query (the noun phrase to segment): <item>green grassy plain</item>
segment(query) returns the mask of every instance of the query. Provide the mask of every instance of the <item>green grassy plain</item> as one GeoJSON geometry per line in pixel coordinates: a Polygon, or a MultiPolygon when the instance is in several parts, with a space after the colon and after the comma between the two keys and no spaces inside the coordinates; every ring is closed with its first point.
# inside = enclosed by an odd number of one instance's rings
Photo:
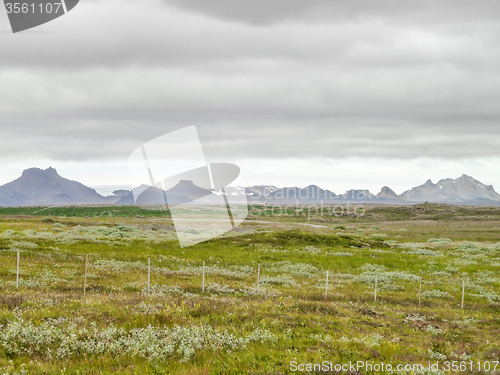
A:
{"type": "MultiPolygon", "coordinates": [[[[451,206],[426,204],[406,207],[369,205],[364,216],[319,214],[308,208],[287,209],[282,216],[263,206],[252,207],[247,222],[227,235],[186,248],[179,247],[168,211],[154,211],[133,207],[2,208],[0,215],[0,374],[103,374],[120,373],[145,374],[290,374],[290,362],[342,364],[359,361],[396,364],[439,362],[443,375],[446,361],[471,364],[462,373],[478,373],[478,363],[490,362],[490,373],[500,373],[500,364],[492,371],[500,356],[500,208],[451,206]],[[20,280],[16,289],[16,252],[20,251],[20,280]],[[83,294],[86,255],[88,260],[86,290],[83,294]],[[148,291],[148,258],[151,262],[151,283],[148,291]],[[205,264],[205,292],[202,288],[203,260],[205,264]],[[326,271],[329,275],[328,293],[325,297],[326,271]],[[464,309],[461,305],[463,281],[465,285],[464,309]],[[260,286],[257,282],[259,263],[261,267],[260,286]],[[377,302],[373,299],[377,279],[377,302]],[[422,290],[419,305],[420,279],[422,290]]],[[[403,371],[398,373],[430,373],[425,371],[403,371]]],[[[373,373],[360,368],[358,374],[373,373]]]]}

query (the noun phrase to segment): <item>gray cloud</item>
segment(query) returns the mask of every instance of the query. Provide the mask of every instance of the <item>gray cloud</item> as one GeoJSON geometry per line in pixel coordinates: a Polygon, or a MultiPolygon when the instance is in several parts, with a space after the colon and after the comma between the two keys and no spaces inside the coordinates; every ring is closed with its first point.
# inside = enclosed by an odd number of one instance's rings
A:
{"type": "Polygon", "coordinates": [[[251,1],[237,0],[213,0],[209,1],[187,0],[162,0],[167,4],[204,15],[253,25],[269,25],[286,22],[306,22],[310,23],[347,21],[356,22],[368,18],[376,18],[393,22],[427,22],[445,24],[451,22],[461,22],[476,18],[487,20],[496,21],[500,11],[499,3],[493,0],[483,1],[474,4],[466,0],[442,0],[438,2],[430,0],[403,3],[398,0],[373,1],[369,0],[341,0],[337,1],[321,0],[255,0],[251,1]]]}
{"type": "MultiPolygon", "coordinates": [[[[77,161],[125,158],[139,144],[169,131],[193,124],[198,125],[208,155],[213,158],[269,157],[341,157],[350,155],[407,158],[423,156],[457,158],[499,155],[500,87],[499,2],[429,1],[402,3],[398,1],[233,1],[210,1],[172,0],[145,4],[129,1],[83,2],[67,16],[45,26],[42,30],[58,30],[53,34],[0,34],[0,146],[4,153],[77,161]]],[[[0,15],[0,30],[8,29],[5,15],[0,15]]]]}

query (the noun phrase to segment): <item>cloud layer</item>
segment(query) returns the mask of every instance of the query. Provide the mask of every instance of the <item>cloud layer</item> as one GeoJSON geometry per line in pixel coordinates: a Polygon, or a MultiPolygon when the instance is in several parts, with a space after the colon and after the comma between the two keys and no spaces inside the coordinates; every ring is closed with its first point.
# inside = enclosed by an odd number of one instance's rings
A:
{"type": "MultiPolygon", "coordinates": [[[[500,152],[500,21],[500,4],[496,1],[432,1],[408,2],[268,0],[250,1],[218,0],[205,1],[179,0],[141,2],[107,0],[83,2],[68,15],[31,32],[15,34],[0,32],[0,144],[2,155],[27,160],[45,159],[82,162],[125,160],[130,152],[142,143],[169,131],[194,124],[198,126],[208,156],[211,160],[357,157],[399,159],[424,157],[451,159],[497,157],[500,152]]],[[[0,30],[9,30],[7,15],[0,11],[0,30]]]]}

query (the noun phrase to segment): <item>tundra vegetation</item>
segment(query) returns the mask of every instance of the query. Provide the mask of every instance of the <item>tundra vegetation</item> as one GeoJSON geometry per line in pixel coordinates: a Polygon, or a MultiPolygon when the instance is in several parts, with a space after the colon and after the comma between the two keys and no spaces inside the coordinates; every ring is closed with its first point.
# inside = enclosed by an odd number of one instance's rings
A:
{"type": "Polygon", "coordinates": [[[290,374],[290,362],[311,363],[369,360],[374,363],[427,363],[431,361],[500,361],[500,208],[466,207],[426,204],[411,207],[368,206],[364,216],[348,215],[336,216],[326,212],[308,215],[308,208],[290,209],[272,215],[268,207],[252,206],[248,221],[228,234],[181,250],[168,212],[145,210],[135,207],[0,208],[0,374],[103,374],[120,373],[143,374],[290,374]],[[84,295],[85,256],[89,255],[84,295]],[[148,258],[151,262],[151,280],[148,288],[148,258]],[[17,253],[20,257],[19,277],[17,281],[17,253]],[[327,270],[329,274],[328,294],[325,290],[327,270]],[[466,287],[462,309],[462,288],[466,287]],[[256,281],[260,264],[260,283],[256,281]],[[203,272],[206,286],[202,292],[203,272]],[[375,281],[378,291],[374,301],[375,281]]]}

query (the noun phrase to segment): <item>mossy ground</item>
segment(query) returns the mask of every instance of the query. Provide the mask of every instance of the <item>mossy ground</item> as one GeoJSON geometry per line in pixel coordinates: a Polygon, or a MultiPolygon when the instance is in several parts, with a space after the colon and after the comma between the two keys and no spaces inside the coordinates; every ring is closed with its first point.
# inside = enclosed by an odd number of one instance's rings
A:
{"type": "MultiPolygon", "coordinates": [[[[0,373],[91,374],[125,373],[140,374],[291,374],[290,362],[313,363],[367,360],[376,363],[427,363],[432,360],[500,361],[500,229],[500,208],[421,205],[417,207],[370,207],[363,217],[309,216],[303,212],[280,216],[264,215],[265,207],[255,207],[248,222],[228,235],[183,249],[178,246],[168,214],[127,207],[58,208],[57,213],[32,209],[3,209],[0,226],[0,373]],[[207,327],[242,339],[260,331],[258,338],[241,347],[230,342],[216,348],[200,347],[186,360],[178,349],[158,359],[152,346],[134,355],[124,349],[98,352],[88,349],[56,355],[57,349],[69,344],[57,340],[37,347],[36,340],[47,340],[41,329],[29,331],[32,346],[16,335],[6,336],[21,319],[25,326],[41,327],[48,322],[74,330],[76,336],[67,339],[82,343],[92,326],[100,334],[111,327],[122,328],[125,333],[149,327],[207,327]],[[20,287],[16,288],[17,250],[21,255],[20,287]],[[85,255],[89,257],[86,291],[83,295],[85,255]],[[148,257],[151,261],[151,288],[147,292],[147,271],[148,257]],[[206,264],[205,289],[202,293],[202,261],[206,264]],[[465,306],[461,307],[462,283],[466,280],[465,306]],[[378,302],[374,302],[375,274],[378,282],[378,302]],[[329,292],[325,299],[326,271],[329,275],[329,292]],[[257,287],[257,271],[261,264],[261,285],[257,287]],[[422,295],[419,307],[419,284],[422,276],[422,295]]],[[[116,337],[102,343],[104,349],[117,341],[116,337]]],[[[154,343],[145,337],[144,346],[154,343]]]]}

